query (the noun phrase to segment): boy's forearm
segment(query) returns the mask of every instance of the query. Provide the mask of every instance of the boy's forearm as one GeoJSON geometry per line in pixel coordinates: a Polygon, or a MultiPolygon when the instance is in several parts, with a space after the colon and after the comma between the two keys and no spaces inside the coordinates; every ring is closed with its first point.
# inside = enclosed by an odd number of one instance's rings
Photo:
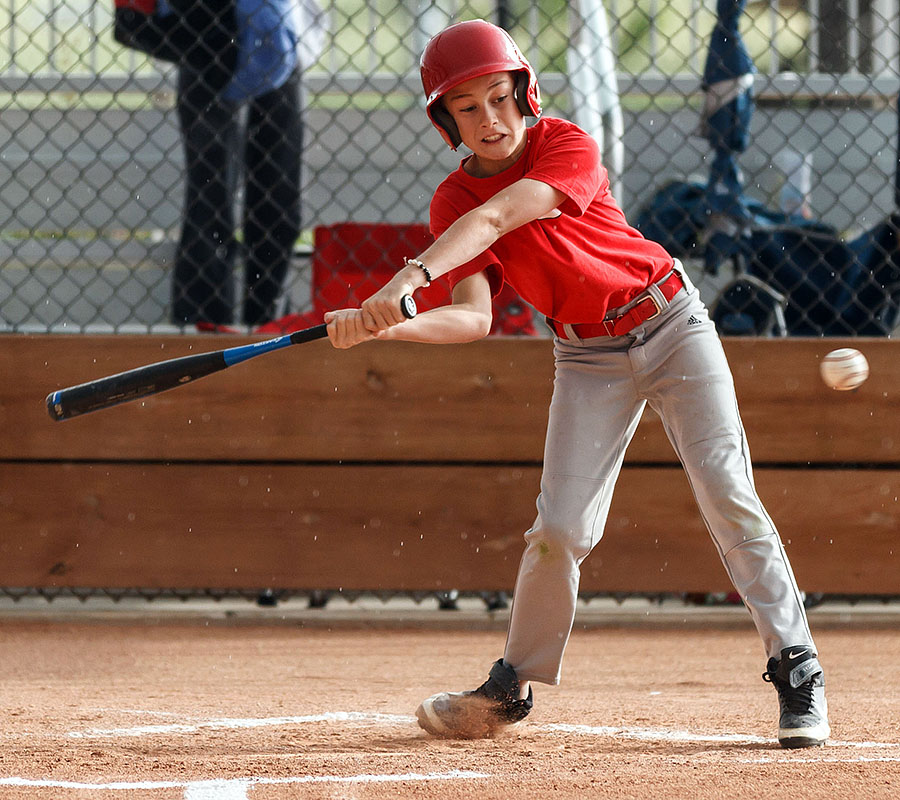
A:
{"type": "Polygon", "coordinates": [[[493,245],[499,237],[500,233],[493,215],[486,209],[479,207],[462,216],[447,229],[443,234],[418,257],[427,267],[433,279],[437,278],[468,262],[493,245]]]}
{"type": "Polygon", "coordinates": [[[421,313],[413,319],[385,330],[380,338],[388,340],[441,344],[471,342],[485,337],[490,332],[491,322],[490,316],[461,305],[448,305],[421,313]]]}
{"type": "Polygon", "coordinates": [[[524,178],[498,193],[492,199],[462,215],[430,246],[419,257],[434,278],[440,277],[455,268],[472,260],[492,246],[499,238],[522,225],[534,220],[543,218],[559,206],[565,199],[565,195],[559,190],[541,181],[524,178]]]}

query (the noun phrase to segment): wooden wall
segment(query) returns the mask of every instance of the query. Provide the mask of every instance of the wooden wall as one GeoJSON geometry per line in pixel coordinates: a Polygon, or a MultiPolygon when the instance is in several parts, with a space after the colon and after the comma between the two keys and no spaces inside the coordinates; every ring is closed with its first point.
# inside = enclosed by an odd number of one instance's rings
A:
{"type": "MultiPolygon", "coordinates": [[[[534,508],[552,377],[552,343],[543,339],[490,339],[460,347],[383,343],[339,352],[323,341],[279,351],[162,395],[60,423],[48,418],[43,398],[55,389],[158,360],[253,341],[245,336],[4,336],[0,345],[0,586],[212,589],[373,590],[510,590],[534,508]]],[[[756,468],[757,486],[781,532],[800,584],[808,592],[900,595],[900,344],[891,340],[730,340],[726,341],[756,468]],[[870,360],[872,377],[856,392],[834,392],[819,380],[818,363],[826,351],[845,344],[861,348],[870,360]]],[[[707,592],[730,588],[658,418],[648,411],[629,452],[603,540],[584,564],[582,589],[587,592],[707,592]]]]}

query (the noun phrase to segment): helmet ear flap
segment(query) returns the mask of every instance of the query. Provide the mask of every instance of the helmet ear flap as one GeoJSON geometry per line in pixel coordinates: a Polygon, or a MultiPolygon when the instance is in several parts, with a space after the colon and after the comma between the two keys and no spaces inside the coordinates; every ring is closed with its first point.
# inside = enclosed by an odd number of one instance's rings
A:
{"type": "Polygon", "coordinates": [[[439,100],[431,106],[430,111],[432,118],[438,124],[445,134],[445,137],[453,150],[456,150],[462,142],[458,127],[455,122],[451,114],[444,108],[442,100],[439,100]]]}
{"type": "Polygon", "coordinates": [[[528,101],[528,94],[530,77],[527,71],[519,71],[514,74],[515,101],[518,107],[523,116],[535,116],[531,108],[528,101]]]}

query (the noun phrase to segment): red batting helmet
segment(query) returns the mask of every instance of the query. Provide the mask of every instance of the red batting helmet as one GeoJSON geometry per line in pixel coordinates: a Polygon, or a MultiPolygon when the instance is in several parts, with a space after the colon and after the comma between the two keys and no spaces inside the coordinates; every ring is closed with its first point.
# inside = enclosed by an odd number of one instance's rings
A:
{"type": "Polygon", "coordinates": [[[509,34],[501,28],[483,20],[472,20],[454,24],[434,36],[425,47],[420,64],[421,76],[426,98],[426,108],[429,118],[454,151],[461,141],[457,126],[450,115],[438,100],[453,87],[468,80],[495,72],[509,71],[515,74],[516,102],[523,115],[539,117],[542,111],[539,89],[534,71],[509,34]]]}

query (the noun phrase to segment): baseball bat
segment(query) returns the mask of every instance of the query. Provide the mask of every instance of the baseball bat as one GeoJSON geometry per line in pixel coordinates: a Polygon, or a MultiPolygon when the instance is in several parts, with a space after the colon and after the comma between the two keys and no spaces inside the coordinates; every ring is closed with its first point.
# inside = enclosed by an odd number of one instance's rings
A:
{"type": "MultiPolygon", "coordinates": [[[[46,398],[47,409],[53,420],[60,421],[162,392],[188,383],[261,355],[293,345],[300,344],[327,337],[327,325],[321,324],[272,339],[211,352],[185,356],[139,367],[110,376],[52,392],[46,398]]],[[[415,300],[406,294],[401,301],[402,314],[409,320],[416,315],[415,300]]]]}

